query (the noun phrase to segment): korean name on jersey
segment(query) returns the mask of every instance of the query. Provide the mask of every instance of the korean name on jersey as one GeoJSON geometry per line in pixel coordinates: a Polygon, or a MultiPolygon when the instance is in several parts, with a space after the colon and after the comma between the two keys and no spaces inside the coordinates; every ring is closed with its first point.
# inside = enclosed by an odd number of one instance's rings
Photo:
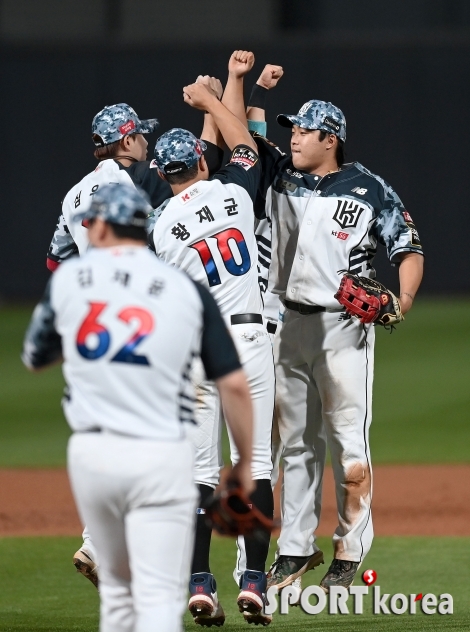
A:
{"type": "Polygon", "coordinates": [[[252,171],[259,168],[257,155],[250,150],[244,149],[248,163],[238,161],[236,147],[230,163],[210,180],[197,182],[163,204],[156,213],[158,217],[150,240],[158,256],[168,263],[184,270],[194,279],[209,287],[225,319],[234,314],[262,312],[262,303],[258,281],[258,272],[257,268],[258,252],[254,229],[254,216],[253,203],[259,180],[252,171]]]}
{"type": "Polygon", "coordinates": [[[160,440],[179,440],[183,432],[181,421],[192,421],[192,388],[189,381],[189,365],[199,350],[203,310],[195,285],[187,276],[162,264],[145,248],[123,247],[90,250],[84,258],[76,258],[61,266],[52,278],[50,303],[55,314],[55,327],[63,340],[64,376],[71,389],[69,396],[64,398],[64,411],[71,427],[76,431],[86,430],[95,425],[116,432],[160,440]]]}

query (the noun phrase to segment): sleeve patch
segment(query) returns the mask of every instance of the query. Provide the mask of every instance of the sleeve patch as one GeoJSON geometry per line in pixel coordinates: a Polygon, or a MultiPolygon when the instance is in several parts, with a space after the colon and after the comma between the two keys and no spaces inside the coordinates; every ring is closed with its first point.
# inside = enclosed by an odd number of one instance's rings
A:
{"type": "Polygon", "coordinates": [[[242,167],[246,171],[252,168],[258,161],[258,157],[254,151],[248,148],[244,147],[236,147],[233,151],[230,161],[230,164],[236,164],[242,167]]]}

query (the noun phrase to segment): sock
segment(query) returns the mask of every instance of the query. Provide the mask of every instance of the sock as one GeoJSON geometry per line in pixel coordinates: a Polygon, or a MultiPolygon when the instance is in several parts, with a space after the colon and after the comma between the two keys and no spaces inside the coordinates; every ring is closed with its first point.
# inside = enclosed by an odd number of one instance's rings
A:
{"type": "MultiPolygon", "coordinates": [[[[260,530],[256,537],[250,536],[245,536],[246,562],[247,569],[265,572],[265,565],[269,550],[270,538],[270,531],[260,530]]],[[[254,505],[267,517],[273,519],[274,506],[273,495],[271,485],[271,481],[267,479],[255,481],[256,485],[255,491],[251,494],[250,498],[254,505]]]]}
{"type": "MultiPolygon", "coordinates": [[[[205,514],[198,514],[196,517],[196,530],[192,566],[191,573],[207,572],[210,573],[209,559],[212,529],[205,524],[205,514]]],[[[201,484],[197,485],[200,494],[199,507],[212,495],[214,491],[212,487],[201,484]]]]}

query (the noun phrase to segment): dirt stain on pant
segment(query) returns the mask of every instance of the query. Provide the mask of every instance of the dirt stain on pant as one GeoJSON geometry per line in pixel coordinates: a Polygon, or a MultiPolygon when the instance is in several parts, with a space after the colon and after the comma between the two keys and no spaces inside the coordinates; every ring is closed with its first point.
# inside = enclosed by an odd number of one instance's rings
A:
{"type": "MultiPolygon", "coordinates": [[[[338,502],[338,508],[339,528],[336,529],[336,535],[342,537],[347,535],[354,527],[357,522],[364,514],[365,509],[363,505],[370,506],[371,498],[371,473],[368,464],[357,462],[347,468],[341,486],[343,488],[342,497],[338,502]]],[[[335,558],[340,559],[349,559],[345,555],[343,542],[340,540],[335,542],[335,558]]]]}

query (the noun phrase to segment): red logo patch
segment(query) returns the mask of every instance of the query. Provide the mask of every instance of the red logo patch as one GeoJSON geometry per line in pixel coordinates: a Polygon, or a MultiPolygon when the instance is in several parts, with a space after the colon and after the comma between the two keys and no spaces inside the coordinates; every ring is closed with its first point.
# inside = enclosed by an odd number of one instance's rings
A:
{"type": "Polygon", "coordinates": [[[129,133],[136,128],[134,121],[130,120],[118,128],[120,132],[125,135],[129,133]]]}
{"type": "Polygon", "coordinates": [[[196,588],[196,592],[201,593],[205,592],[204,591],[204,590],[203,586],[197,586],[196,588]]]}
{"type": "Polygon", "coordinates": [[[410,214],[405,210],[404,212],[403,210],[403,216],[405,220],[405,222],[413,222],[413,221],[410,214]]]}
{"type": "Polygon", "coordinates": [[[362,574],[362,578],[365,584],[369,586],[375,583],[377,579],[377,574],[374,570],[370,569],[368,570],[367,570],[362,574]]]}
{"type": "Polygon", "coordinates": [[[190,199],[190,197],[188,193],[185,194],[181,196],[182,201],[189,201],[190,199]]]}
{"type": "Polygon", "coordinates": [[[382,304],[383,305],[387,305],[389,302],[389,296],[386,294],[381,294],[380,296],[380,300],[382,304]]]}
{"type": "Polygon", "coordinates": [[[251,590],[255,590],[256,586],[254,583],[249,583],[248,585],[248,589],[251,590]]]}
{"type": "Polygon", "coordinates": [[[332,235],[337,237],[338,239],[342,240],[346,240],[349,236],[349,234],[341,231],[332,231],[332,235]]]}

